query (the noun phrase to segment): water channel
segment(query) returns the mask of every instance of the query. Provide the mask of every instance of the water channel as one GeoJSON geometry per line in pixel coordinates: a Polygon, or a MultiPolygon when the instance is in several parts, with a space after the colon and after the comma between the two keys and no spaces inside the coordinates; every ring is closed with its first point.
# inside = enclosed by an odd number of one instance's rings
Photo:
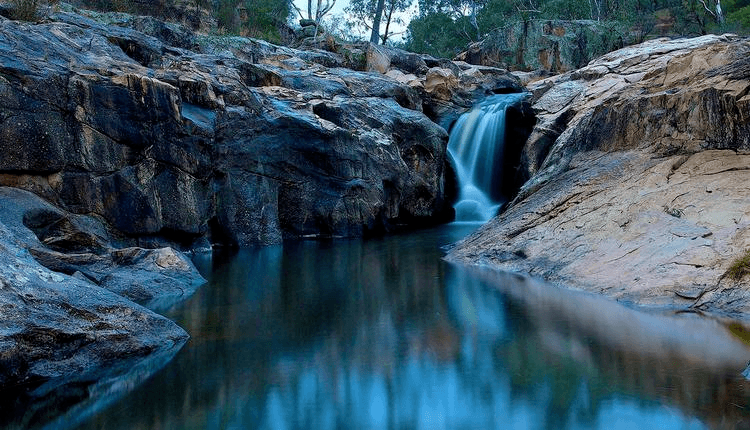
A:
{"type": "Polygon", "coordinates": [[[454,224],[432,230],[380,239],[301,242],[195,258],[210,283],[167,313],[193,336],[175,358],[154,376],[82,423],[80,429],[617,429],[642,428],[675,429],[731,428],[750,424],[750,384],[741,374],[750,356],[750,348],[729,324],[691,314],[663,311],[641,312],[592,295],[554,287],[515,275],[457,267],[441,260],[443,246],[455,242],[477,226],[469,224],[454,224]]]}

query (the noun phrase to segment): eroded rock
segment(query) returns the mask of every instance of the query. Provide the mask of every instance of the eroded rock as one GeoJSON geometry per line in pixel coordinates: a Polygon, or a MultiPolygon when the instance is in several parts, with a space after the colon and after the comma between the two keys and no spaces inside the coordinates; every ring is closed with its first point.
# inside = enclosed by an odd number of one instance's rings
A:
{"type": "Polygon", "coordinates": [[[88,281],[49,270],[37,262],[23,244],[26,238],[0,221],[0,309],[2,313],[0,324],[0,383],[4,388],[4,395],[12,391],[40,398],[67,384],[86,384],[134,365],[148,356],[168,353],[181,346],[187,338],[187,334],[174,323],[107,290],[88,281]]]}
{"type": "Polygon", "coordinates": [[[520,91],[518,80],[499,68],[474,68],[464,72],[452,62],[370,45],[329,47],[338,53],[317,49],[301,51],[241,37],[194,37],[183,27],[158,24],[151,18],[90,14],[101,21],[62,11],[41,24],[0,21],[0,141],[7,150],[0,162],[0,184],[30,190],[71,213],[94,214],[128,238],[130,246],[191,248],[207,242],[243,245],[278,243],[284,238],[311,236],[356,236],[446,220],[451,210],[444,197],[444,180],[446,132],[434,123],[447,127],[453,117],[470,107],[477,95],[499,91],[520,91]],[[429,69],[445,71],[443,83],[426,85],[429,69]],[[362,62],[376,54],[380,60],[371,60],[370,73],[346,69],[346,65],[367,68],[362,62]]]}
{"type": "Polygon", "coordinates": [[[103,222],[89,216],[70,214],[51,205],[30,192],[12,188],[0,187],[0,204],[3,208],[0,221],[10,231],[20,247],[31,257],[44,267],[62,275],[74,276],[78,279],[109,290],[152,309],[163,309],[190,296],[198,287],[206,282],[187,258],[171,248],[147,249],[133,247],[119,248],[103,222]]]}

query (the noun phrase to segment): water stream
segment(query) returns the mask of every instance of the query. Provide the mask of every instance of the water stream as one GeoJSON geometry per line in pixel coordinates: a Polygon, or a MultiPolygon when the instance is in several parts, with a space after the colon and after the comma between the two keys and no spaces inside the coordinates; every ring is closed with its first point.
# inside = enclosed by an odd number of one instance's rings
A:
{"type": "Polygon", "coordinates": [[[455,206],[457,222],[484,222],[494,216],[504,199],[501,190],[502,171],[506,129],[506,108],[527,96],[523,93],[495,95],[487,98],[457,120],[451,131],[448,146],[448,150],[454,162],[459,185],[458,201],[455,206]]]}
{"type": "Polygon", "coordinates": [[[167,313],[193,336],[172,361],[144,383],[133,383],[128,394],[81,420],[74,416],[59,416],[50,428],[119,429],[615,429],[623,428],[698,429],[750,425],[750,384],[741,374],[750,355],[750,349],[726,324],[694,315],[637,311],[595,296],[569,291],[517,276],[463,268],[441,261],[441,247],[466,235],[473,226],[456,224],[429,231],[366,241],[295,242],[195,260],[210,282],[192,297],[167,313]]]}

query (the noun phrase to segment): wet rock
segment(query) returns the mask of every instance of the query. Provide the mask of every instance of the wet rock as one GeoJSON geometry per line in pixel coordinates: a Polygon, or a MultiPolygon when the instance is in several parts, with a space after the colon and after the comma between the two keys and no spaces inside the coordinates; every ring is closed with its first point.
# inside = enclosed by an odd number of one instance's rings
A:
{"type": "Polygon", "coordinates": [[[160,354],[182,345],[188,335],[174,323],[91,282],[50,270],[39,264],[22,244],[26,241],[26,236],[0,222],[0,308],[3,316],[0,326],[0,383],[4,388],[4,395],[9,391],[29,393],[33,396],[42,397],[60,387],[97,380],[107,375],[117,366],[132,366],[151,354],[160,354]]]}
{"type": "Polygon", "coordinates": [[[750,105],[746,102],[750,81],[743,71],[750,45],[747,40],[731,36],[708,36],[692,39],[654,41],[613,52],[582,69],[529,84],[539,120],[524,150],[526,174],[531,177],[507,210],[452,250],[448,258],[530,273],[563,284],[598,292],[623,301],[640,304],[689,307],[747,318],[750,302],[745,279],[737,281],[723,276],[732,262],[750,247],[750,197],[746,188],[750,146],[750,105]]]}
{"type": "Polygon", "coordinates": [[[174,323],[131,301],[136,300],[152,308],[164,308],[184,299],[205,281],[188,259],[171,249],[116,248],[116,241],[105,224],[93,217],[68,213],[51,205],[32,193],[14,188],[0,187],[0,294],[0,384],[3,388],[0,400],[5,405],[0,413],[0,426],[28,428],[44,425],[55,414],[82,416],[82,408],[91,411],[100,409],[160,368],[177,352],[189,335],[174,323]]]}
{"type": "Polygon", "coordinates": [[[0,222],[13,233],[18,245],[32,258],[46,268],[60,274],[69,275],[106,289],[153,309],[164,309],[189,296],[205,281],[186,257],[170,248],[153,249],[133,248],[117,248],[112,243],[112,237],[105,225],[90,216],[70,214],[51,205],[32,193],[12,188],[0,187],[0,205],[4,208],[0,216],[0,222]]]}

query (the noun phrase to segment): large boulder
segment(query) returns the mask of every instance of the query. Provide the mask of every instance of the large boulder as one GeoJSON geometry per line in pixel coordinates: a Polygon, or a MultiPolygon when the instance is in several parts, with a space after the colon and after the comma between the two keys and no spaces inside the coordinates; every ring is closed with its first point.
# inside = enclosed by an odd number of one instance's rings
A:
{"type": "Polygon", "coordinates": [[[49,270],[36,261],[26,243],[29,233],[0,223],[0,308],[2,315],[0,322],[0,382],[3,405],[0,422],[22,420],[17,428],[28,428],[45,423],[54,412],[38,407],[44,405],[60,412],[74,403],[111,401],[112,397],[126,393],[130,385],[119,383],[121,376],[137,369],[142,380],[157,370],[184,344],[188,335],[174,323],[140,306],[85,279],[49,270]]]}
{"type": "Polygon", "coordinates": [[[117,240],[100,220],[93,217],[68,213],[53,206],[32,193],[15,188],[0,187],[0,281],[0,384],[3,388],[0,426],[7,426],[9,419],[21,428],[35,427],[56,414],[63,414],[71,406],[96,410],[129,391],[134,381],[144,380],[167,362],[186,341],[188,334],[172,322],[132,302],[136,301],[152,309],[163,309],[189,296],[205,281],[185,256],[171,249],[117,248],[117,240]],[[44,408],[54,404],[54,413],[44,408]]]}
{"type": "Polygon", "coordinates": [[[602,293],[627,302],[649,305],[657,304],[713,311],[748,318],[750,307],[750,291],[746,288],[748,279],[734,279],[726,274],[732,263],[750,249],[750,195],[746,187],[750,160],[750,107],[749,40],[727,35],[675,40],[657,40],[610,53],[579,70],[530,84],[539,121],[524,150],[524,170],[530,178],[508,209],[450,252],[449,259],[486,264],[504,269],[524,271],[559,283],[602,293]]]}
{"type": "Polygon", "coordinates": [[[185,256],[171,248],[147,249],[132,247],[118,248],[117,241],[102,222],[90,216],[72,214],[57,208],[29,192],[14,188],[0,187],[0,206],[4,208],[0,215],[0,221],[18,240],[18,244],[41,265],[48,269],[109,290],[152,309],[163,309],[191,295],[205,280],[185,256]]]}
{"type": "Polygon", "coordinates": [[[132,246],[190,248],[211,242],[241,245],[277,243],[286,238],[317,236],[357,236],[449,220],[452,210],[444,198],[446,129],[458,113],[469,108],[478,94],[520,90],[519,81],[503,70],[462,65],[385,48],[372,48],[388,57],[382,73],[354,71],[343,67],[367,47],[336,47],[341,53],[320,50],[300,51],[250,39],[231,37],[190,37],[184,28],[159,24],[151,18],[126,19],[119,15],[106,17],[111,25],[78,14],[61,12],[38,24],[0,20],[0,142],[6,150],[0,162],[0,185],[19,187],[38,194],[67,212],[98,216],[132,246]],[[445,82],[425,86],[429,70],[440,70],[445,82]],[[397,71],[414,76],[413,82],[402,82],[392,76],[397,71]]]}

